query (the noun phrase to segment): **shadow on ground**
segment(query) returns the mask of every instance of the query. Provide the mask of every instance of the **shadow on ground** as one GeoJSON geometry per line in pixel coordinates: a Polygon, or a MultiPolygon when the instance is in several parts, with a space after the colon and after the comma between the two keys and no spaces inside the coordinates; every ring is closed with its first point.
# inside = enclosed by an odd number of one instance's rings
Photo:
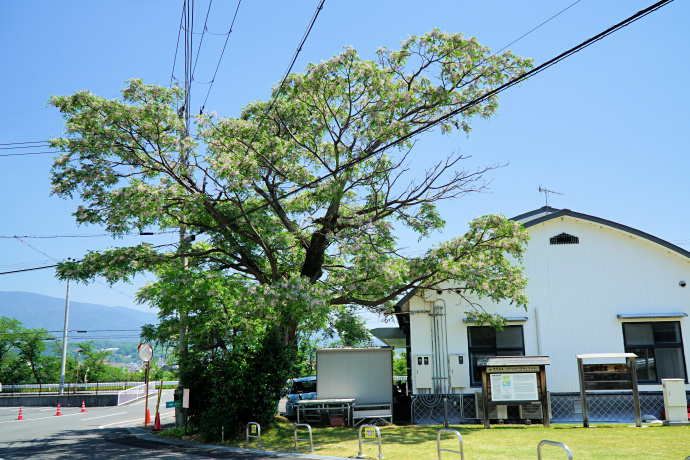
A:
{"type": "Polygon", "coordinates": [[[112,429],[64,430],[53,436],[47,438],[28,441],[6,442],[0,442],[0,459],[39,459],[43,460],[62,459],[84,460],[91,459],[127,460],[134,459],[152,459],[221,458],[248,460],[286,458],[281,456],[261,453],[222,451],[193,446],[170,445],[138,438],[125,429],[119,428],[112,429]]]}

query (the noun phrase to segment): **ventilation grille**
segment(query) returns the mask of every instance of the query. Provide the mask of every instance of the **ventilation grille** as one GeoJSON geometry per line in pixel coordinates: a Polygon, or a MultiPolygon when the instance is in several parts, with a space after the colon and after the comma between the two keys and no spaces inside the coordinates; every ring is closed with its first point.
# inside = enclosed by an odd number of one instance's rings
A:
{"type": "Polygon", "coordinates": [[[579,244],[579,237],[565,233],[562,233],[549,239],[551,245],[576,244],[579,244]]]}

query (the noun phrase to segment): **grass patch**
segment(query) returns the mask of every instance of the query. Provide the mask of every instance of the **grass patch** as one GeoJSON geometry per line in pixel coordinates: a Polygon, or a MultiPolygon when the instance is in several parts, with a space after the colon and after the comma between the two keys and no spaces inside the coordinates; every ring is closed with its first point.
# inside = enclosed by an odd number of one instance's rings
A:
{"type": "Polygon", "coordinates": [[[173,439],[181,439],[184,434],[185,428],[182,426],[178,427],[174,427],[165,429],[155,433],[156,435],[164,438],[173,439]]]}
{"type": "MultiPolygon", "coordinates": [[[[668,427],[653,425],[637,428],[628,424],[612,425],[596,425],[592,428],[586,429],[577,425],[553,424],[548,430],[539,425],[514,425],[496,426],[486,431],[481,425],[459,425],[450,427],[461,432],[465,459],[532,459],[537,457],[537,446],[540,441],[546,439],[563,443],[569,447],[575,459],[617,460],[622,459],[683,459],[690,454],[690,427],[668,427]]],[[[404,459],[437,460],[436,435],[440,426],[406,426],[381,426],[382,452],[386,459],[404,459]]],[[[344,457],[355,457],[358,452],[358,429],[341,427],[313,427],[314,454],[344,457]]],[[[276,425],[268,431],[262,430],[262,449],[292,453],[294,444],[293,438],[294,424],[283,417],[278,417],[276,425]]],[[[566,458],[562,449],[546,445],[542,451],[543,460],[566,458]]],[[[458,450],[457,438],[444,434],[441,445],[443,449],[458,450]]],[[[377,459],[378,449],[375,445],[363,445],[363,454],[370,459],[377,459]]],[[[309,453],[308,442],[303,441],[298,444],[300,453],[309,453]]],[[[224,443],[230,446],[244,447],[244,439],[224,443]]],[[[299,430],[298,438],[307,438],[307,430],[299,430]]],[[[458,458],[456,454],[443,453],[443,458],[458,458]]],[[[249,448],[256,448],[256,439],[251,439],[249,448]]]]}

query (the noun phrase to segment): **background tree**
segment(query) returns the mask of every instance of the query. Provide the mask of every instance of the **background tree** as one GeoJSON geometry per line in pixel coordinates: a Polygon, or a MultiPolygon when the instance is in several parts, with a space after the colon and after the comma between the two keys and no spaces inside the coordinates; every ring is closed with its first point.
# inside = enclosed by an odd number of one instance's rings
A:
{"type": "Polygon", "coordinates": [[[109,372],[106,370],[111,366],[107,366],[106,362],[111,353],[111,350],[103,350],[96,347],[93,341],[88,341],[75,344],[81,360],[78,364],[80,368],[79,374],[80,376],[80,381],[85,382],[89,380],[94,381],[107,381],[109,372]]]}
{"type": "MultiPolygon", "coordinates": [[[[241,349],[247,357],[266,349],[268,337],[281,343],[275,365],[289,367],[297,348],[298,331],[323,329],[335,312],[350,304],[379,312],[388,311],[398,296],[414,288],[433,288],[452,281],[461,294],[470,291],[490,301],[508,299],[520,307],[526,304],[522,271],[510,261],[519,261],[527,236],[522,226],[497,215],[474,219],[468,232],[412,258],[401,254],[393,225],[405,226],[423,238],[445,226],[435,203],[484,189],[484,175],[492,166],[471,170],[456,169],[465,158],[454,153],[420,174],[409,174],[407,158],[413,148],[412,133],[436,126],[445,134],[457,129],[469,133],[471,117],[489,118],[498,107],[496,95],[485,97],[488,92],[531,67],[531,62],[506,52],[495,55],[472,38],[437,31],[404,40],[400,50],[378,49],[376,61],[363,61],[351,47],[321,64],[310,64],[304,73],[290,75],[284,84],[274,89],[272,101],[249,104],[238,119],[217,119],[213,114],[196,118],[196,130],[188,138],[175,104],[183,92],[131,80],[123,92],[123,101],[103,99],[86,91],[50,99],[66,118],[67,137],[51,139],[51,145],[65,151],[53,166],[53,192],[65,198],[78,194],[83,202],[74,214],[79,223],[102,225],[115,236],[154,225],[162,229],[183,227],[201,238],[172,252],[161,252],[148,244],[89,253],[81,262],[60,264],[59,277],[87,281],[100,274],[113,283],[151,269],[163,280],[143,289],[140,298],[164,309],[160,339],[177,340],[173,326],[188,327],[192,362],[214,358],[226,361],[241,349]],[[174,310],[187,321],[175,324],[174,310]],[[189,259],[189,270],[180,260],[189,259]]],[[[480,321],[493,319],[479,304],[468,304],[480,321]]]]}
{"type": "Polygon", "coordinates": [[[21,322],[15,319],[0,316],[0,370],[4,375],[4,383],[42,383],[52,380],[57,369],[59,376],[59,362],[57,368],[54,357],[46,356],[46,341],[53,338],[44,328],[33,329],[24,327],[21,322]]]}
{"type": "Polygon", "coordinates": [[[407,352],[395,352],[393,360],[393,371],[394,375],[407,376],[407,352]]]}
{"type": "Polygon", "coordinates": [[[7,384],[16,384],[28,381],[30,375],[29,369],[21,359],[16,348],[16,332],[22,328],[21,322],[15,319],[1,316],[0,321],[0,382],[7,384]]]}

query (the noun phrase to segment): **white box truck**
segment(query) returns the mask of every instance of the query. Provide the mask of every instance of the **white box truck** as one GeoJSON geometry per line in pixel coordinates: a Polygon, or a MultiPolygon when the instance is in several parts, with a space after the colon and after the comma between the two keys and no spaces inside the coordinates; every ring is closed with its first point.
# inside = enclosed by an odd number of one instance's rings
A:
{"type": "Polygon", "coordinates": [[[325,348],[316,350],[317,400],[342,399],[354,399],[352,417],[355,422],[370,418],[392,419],[393,395],[393,347],[368,347],[366,348],[325,348]]]}

